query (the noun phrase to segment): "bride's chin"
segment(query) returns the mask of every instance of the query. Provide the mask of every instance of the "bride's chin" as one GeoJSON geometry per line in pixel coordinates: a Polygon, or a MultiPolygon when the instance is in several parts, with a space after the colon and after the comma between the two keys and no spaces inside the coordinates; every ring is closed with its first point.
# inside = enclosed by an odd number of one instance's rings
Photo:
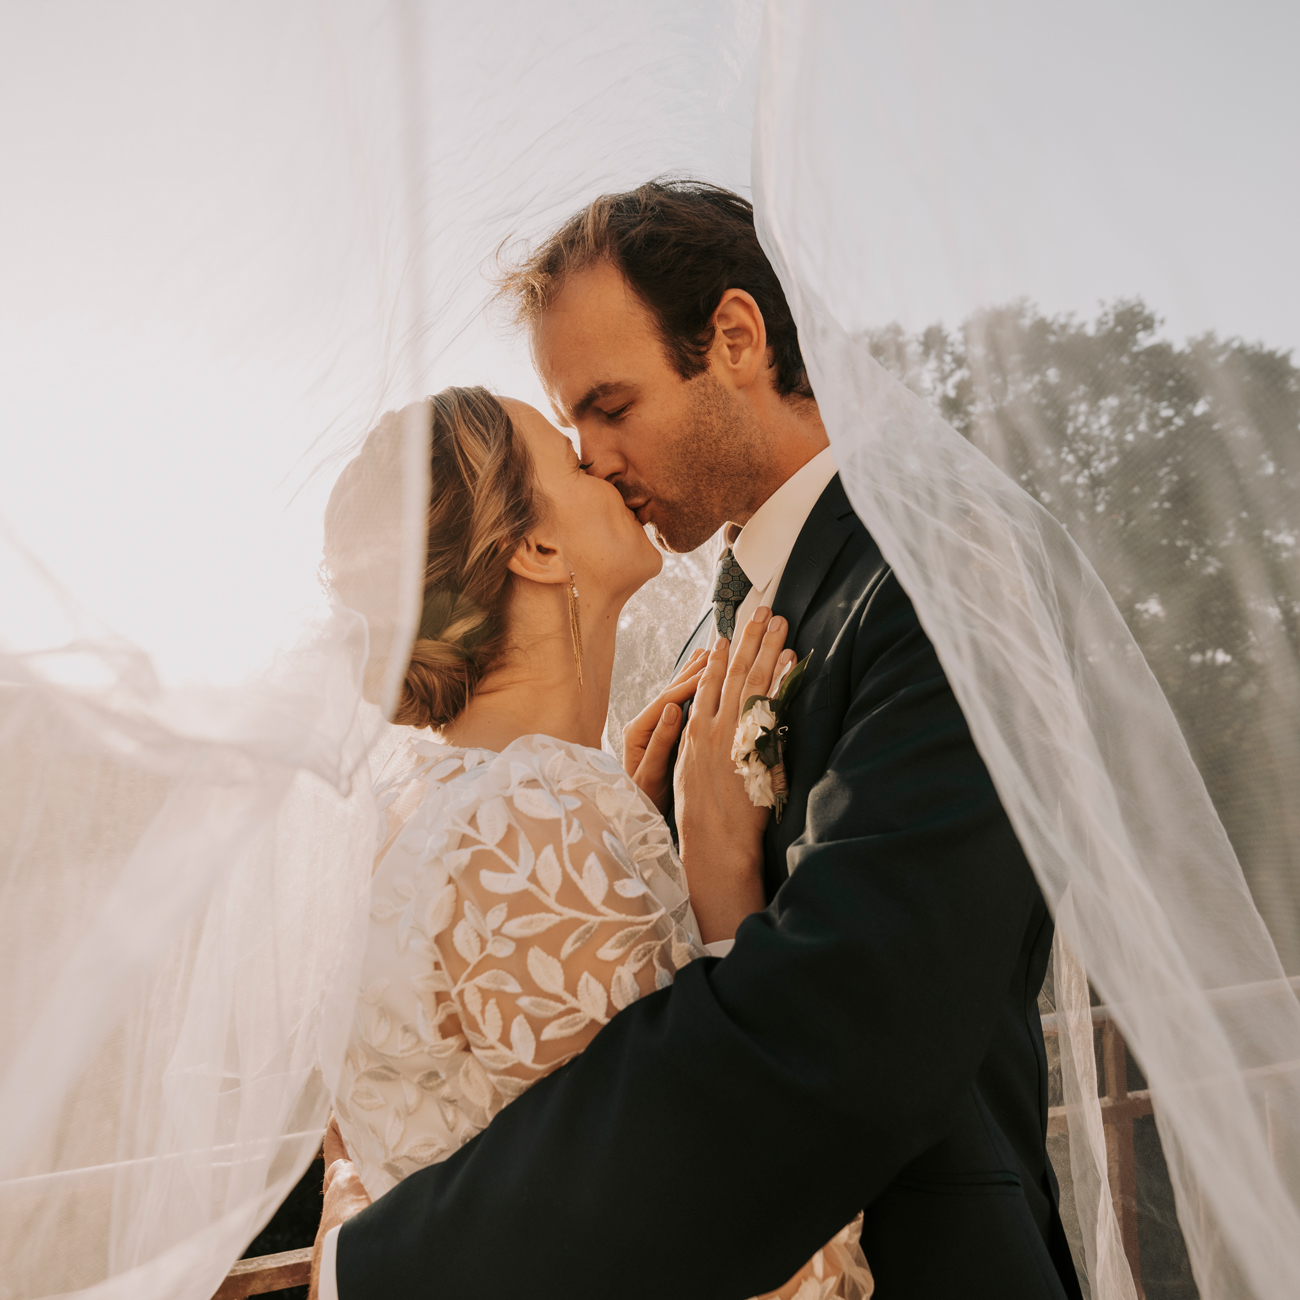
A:
{"type": "Polygon", "coordinates": [[[664,560],[663,555],[646,537],[644,546],[637,548],[636,565],[629,565],[627,571],[630,579],[625,598],[627,600],[662,571],[664,560]]]}
{"type": "Polygon", "coordinates": [[[664,562],[664,555],[660,550],[650,539],[648,535],[643,533],[645,551],[647,552],[647,569],[646,576],[642,580],[642,584],[659,575],[663,568],[664,562]]]}

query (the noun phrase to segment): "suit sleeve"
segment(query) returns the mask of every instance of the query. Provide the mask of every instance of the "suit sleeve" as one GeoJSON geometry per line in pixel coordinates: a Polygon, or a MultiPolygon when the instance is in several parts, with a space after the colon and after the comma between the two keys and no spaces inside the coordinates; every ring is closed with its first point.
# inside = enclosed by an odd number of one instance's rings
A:
{"type": "Polygon", "coordinates": [[[338,1245],[339,1296],[546,1297],[706,1300],[775,1288],[891,1181],[903,1166],[942,1138],[985,1053],[999,997],[1008,985],[1036,893],[1029,869],[931,646],[897,582],[887,573],[862,607],[842,732],[826,771],[811,791],[805,832],[789,851],[790,878],[769,908],[745,921],[726,960],[703,958],[682,969],[673,985],[619,1012],[581,1055],[514,1102],[453,1158],[412,1175],[343,1228],[338,1245]]]}

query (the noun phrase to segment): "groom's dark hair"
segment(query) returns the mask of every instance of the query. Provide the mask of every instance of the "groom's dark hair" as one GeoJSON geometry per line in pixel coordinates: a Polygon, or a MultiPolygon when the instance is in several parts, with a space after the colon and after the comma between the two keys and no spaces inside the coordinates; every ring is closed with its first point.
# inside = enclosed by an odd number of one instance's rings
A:
{"type": "Polygon", "coordinates": [[[782,396],[812,397],[795,324],[779,281],[756,236],[752,204],[720,186],[697,181],[659,177],[627,192],[601,196],[566,221],[556,232],[500,276],[500,295],[512,303],[518,322],[531,326],[556,298],[569,274],[604,259],[615,265],[655,317],[671,364],[685,380],[707,370],[707,354],[715,333],[710,320],[727,288],[743,289],[755,299],[764,319],[777,391],[782,396]]]}

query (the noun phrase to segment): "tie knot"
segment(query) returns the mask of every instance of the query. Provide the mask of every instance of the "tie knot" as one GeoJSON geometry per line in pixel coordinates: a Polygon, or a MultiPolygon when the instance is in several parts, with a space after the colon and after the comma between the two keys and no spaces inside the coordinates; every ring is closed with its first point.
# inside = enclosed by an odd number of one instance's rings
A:
{"type": "Polygon", "coordinates": [[[719,636],[730,640],[734,632],[736,612],[753,585],[735,558],[731,549],[727,548],[722,554],[718,564],[713,595],[715,622],[719,636]]]}

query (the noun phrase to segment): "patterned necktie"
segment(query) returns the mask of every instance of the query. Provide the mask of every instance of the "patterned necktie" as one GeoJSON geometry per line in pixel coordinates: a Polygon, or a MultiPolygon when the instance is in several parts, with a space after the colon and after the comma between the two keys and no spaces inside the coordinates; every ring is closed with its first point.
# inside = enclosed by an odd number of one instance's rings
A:
{"type": "Polygon", "coordinates": [[[718,565],[713,596],[716,628],[719,636],[730,640],[734,634],[736,612],[753,585],[735,559],[731,549],[727,548],[721,555],[718,565]]]}

